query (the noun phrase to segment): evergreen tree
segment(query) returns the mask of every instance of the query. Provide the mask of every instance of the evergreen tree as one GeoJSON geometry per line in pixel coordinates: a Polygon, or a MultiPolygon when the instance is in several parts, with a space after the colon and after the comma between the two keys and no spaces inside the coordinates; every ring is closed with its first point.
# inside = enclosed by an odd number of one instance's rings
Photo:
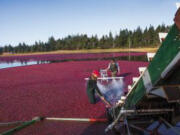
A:
{"type": "Polygon", "coordinates": [[[97,35],[89,37],[85,34],[69,35],[67,37],[60,39],[55,40],[55,39],[52,35],[47,42],[36,41],[33,45],[28,45],[24,43],[19,43],[17,46],[13,47],[11,45],[7,45],[3,47],[3,52],[14,53],[35,52],[51,51],[58,50],[73,50],[86,49],[103,48],[101,49],[110,48],[129,48],[129,44],[131,44],[131,47],[143,47],[141,46],[149,47],[156,46],[160,45],[158,34],[160,32],[168,32],[171,27],[170,26],[166,26],[163,24],[161,25],[160,25],[156,28],[154,28],[151,24],[149,28],[145,27],[144,31],[139,27],[133,31],[127,30],[129,29],[124,29],[120,30],[118,34],[114,37],[113,36],[112,31],[111,33],[110,31],[108,35],[103,35],[99,40],[97,36],[97,35]]]}
{"type": "Polygon", "coordinates": [[[3,53],[3,49],[4,48],[0,47],[0,55],[4,54],[3,53]]]}
{"type": "Polygon", "coordinates": [[[51,36],[48,41],[49,46],[50,48],[49,49],[50,51],[54,51],[56,48],[56,41],[53,36],[51,36]]]}

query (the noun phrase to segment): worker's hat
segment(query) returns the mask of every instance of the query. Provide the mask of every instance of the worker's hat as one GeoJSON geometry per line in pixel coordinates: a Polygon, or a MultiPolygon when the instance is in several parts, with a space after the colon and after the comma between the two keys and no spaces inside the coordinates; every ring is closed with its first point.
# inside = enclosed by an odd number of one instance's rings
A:
{"type": "Polygon", "coordinates": [[[92,75],[96,76],[94,77],[99,77],[100,75],[99,71],[97,70],[93,70],[92,75]]]}

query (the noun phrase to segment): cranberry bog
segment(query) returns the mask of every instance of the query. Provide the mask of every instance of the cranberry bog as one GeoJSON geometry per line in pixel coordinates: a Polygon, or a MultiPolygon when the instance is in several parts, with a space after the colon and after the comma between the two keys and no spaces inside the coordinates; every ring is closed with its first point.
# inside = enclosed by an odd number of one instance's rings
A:
{"type": "Polygon", "coordinates": [[[1,56],[0,58],[0,62],[12,62],[16,60],[17,61],[58,61],[75,60],[81,60],[98,59],[105,59],[115,57],[131,56],[142,56],[147,54],[144,52],[132,52],[128,53],[122,52],[120,53],[86,53],[70,54],[47,54],[35,55],[31,55],[15,56],[1,56]]]}
{"type": "MultiPolygon", "coordinates": [[[[89,76],[93,69],[102,69],[107,67],[109,61],[103,60],[91,61],[75,61],[45,64],[34,65],[30,66],[9,68],[5,69],[0,69],[0,104],[1,108],[0,113],[0,122],[24,121],[29,120],[36,116],[54,117],[65,118],[106,118],[105,111],[105,105],[99,100],[96,105],[89,104],[86,93],[86,83],[84,79],[89,76]]],[[[56,135],[81,135],[104,134],[104,130],[108,124],[106,123],[95,123],[73,122],[64,122],[42,121],[44,122],[39,122],[20,131],[16,134],[25,135],[47,135],[51,134],[56,135]]],[[[132,77],[136,77],[140,75],[139,74],[138,67],[149,65],[147,62],[128,61],[118,61],[121,71],[120,76],[124,76],[124,81],[126,85],[126,91],[127,89],[127,85],[132,83],[132,77]]],[[[28,59],[32,59],[29,57],[33,57],[37,59],[47,59],[50,55],[43,55],[36,58],[36,56],[15,56],[22,60],[28,59]]],[[[3,132],[13,127],[0,127],[0,131],[3,132]]],[[[0,57],[4,60],[15,59],[10,57],[0,57]]],[[[58,54],[57,57],[53,56],[53,58],[60,58],[58,54]]],[[[77,58],[79,54],[76,53],[77,57],[71,56],[77,58]]],[[[82,54],[87,56],[90,54],[82,54]]]]}

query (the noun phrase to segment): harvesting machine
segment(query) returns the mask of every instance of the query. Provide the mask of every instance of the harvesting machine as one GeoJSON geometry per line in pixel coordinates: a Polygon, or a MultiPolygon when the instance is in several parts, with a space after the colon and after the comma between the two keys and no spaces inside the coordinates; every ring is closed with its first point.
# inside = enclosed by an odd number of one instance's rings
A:
{"type": "MultiPolygon", "coordinates": [[[[159,121],[159,123],[164,123],[171,128],[173,124],[180,120],[179,118],[180,114],[180,7],[175,16],[174,21],[175,22],[159,49],[156,53],[149,65],[141,75],[136,83],[133,84],[132,87],[125,97],[118,101],[117,104],[108,110],[108,118],[113,122],[104,130],[109,131],[110,129],[114,129],[122,132],[122,127],[125,127],[125,134],[130,134],[130,131],[135,130],[142,132],[146,132],[142,127],[148,123],[152,123],[154,121],[159,121]]],[[[180,134],[180,132],[172,128],[176,134],[180,134]]],[[[156,130],[160,125],[160,124],[156,126],[156,130]]]]}

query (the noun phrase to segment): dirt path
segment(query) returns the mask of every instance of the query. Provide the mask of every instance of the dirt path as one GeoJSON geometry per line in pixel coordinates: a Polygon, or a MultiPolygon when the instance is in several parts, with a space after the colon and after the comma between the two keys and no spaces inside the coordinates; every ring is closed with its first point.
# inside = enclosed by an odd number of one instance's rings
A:
{"type": "Polygon", "coordinates": [[[132,48],[130,49],[126,48],[122,49],[116,48],[118,49],[97,49],[81,50],[62,50],[47,52],[43,52],[27,53],[21,53],[13,54],[5,53],[1,56],[7,56],[22,55],[30,55],[45,54],[66,54],[81,53],[100,53],[115,52],[130,52],[128,51],[133,52],[156,52],[158,48],[132,48]]]}

